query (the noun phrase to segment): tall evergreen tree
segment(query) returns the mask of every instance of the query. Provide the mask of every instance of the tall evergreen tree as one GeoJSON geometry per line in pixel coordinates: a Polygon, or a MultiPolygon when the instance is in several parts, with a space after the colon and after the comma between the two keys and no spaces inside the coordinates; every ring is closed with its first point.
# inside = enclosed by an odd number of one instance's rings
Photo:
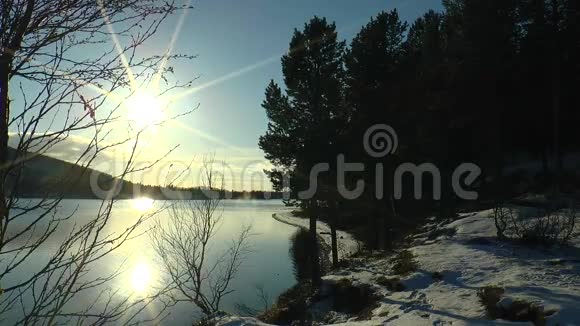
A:
{"type": "MultiPolygon", "coordinates": [[[[449,143],[454,165],[467,160],[478,163],[483,169],[484,173],[498,185],[497,190],[501,189],[501,178],[504,165],[506,129],[514,127],[504,125],[506,115],[513,106],[513,67],[516,61],[518,35],[517,16],[517,0],[496,1],[476,0],[450,0],[444,2],[446,9],[446,59],[454,79],[450,95],[456,97],[450,108],[447,127],[451,134],[449,143]]],[[[443,184],[451,184],[449,179],[443,184]]]]}
{"type": "MultiPolygon", "coordinates": [[[[336,186],[336,166],[331,165],[331,171],[318,179],[318,193],[310,200],[302,200],[300,205],[311,209],[311,240],[315,240],[315,220],[320,215],[337,216],[336,210],[349,212],[352,216],[369,216],[367,228],[372,234],[371,245],[383,247],[389,220],[384,217],[398,217],[396,226],[403,229],[411,217],[436,214],[442,217],[453,216],[457,205],[463,204],[453,191],[452,173],[459,164],[469,161],[478,164],[484,172],[477,185],[480,196],[500,199],[514,194],[514,187],[504,177],[508,160],[524,154],[542,157],[545,172],[549,172],[549,157],[553,155],[557,174],[565,154],[580,149],[574,130],[580,119],[580,96],[577,90],[580,85],[580,2],[576,0],[443,0],[444,12],[429,11],[410,26],[401,21],[396,11],[379,13],[355,35],[348,49],[336,37],[335,25],[315,17],[292,37],[289,53],[282,59],[285,91],[272,82],[268,87],[264,104],[270,123],[259,144],[275,167],[268,172],[277,190],[285,185],[283,175],[289,175],[294,199],[300,191],[308,188],[311,168],[317,163],[335,163],[337,153],[345,153],[348,161],[364,163],[365,172],[347,174],[346,187],[350,188],[362,178],[366,185],[364,196],[352,201],[341,201],[336,186]],[[403,184],[403,199],[390,204],[393,170],[402,162],[434,162],[441,172],[442,200],[429,200],[428,185],[423,186],[423,200],[413,200],[413,185],[403,184]],[[366,153],[360,142],[367,129],[376,124],[389,124],[398,132],[400,143],[396,154],[377,160],[366,153]],[[383,201],[375,198],[378,173],[373,169],[378,162],[384,165],[383,201]]],[[[547,183],[538,184],[543,191],[547,183]]],[[[358,226],[365,221],[353,221],[358,226]]]]}
{"type": "MultiPolygon", "coordinates": [[[[329,206],[326,202],[336,194],[335,180],[330,172],[314,180],[309,180],[311,169],[318,163],[328,163],[335,162],[338,149],[337,140],[344,126],[343,77],[342,60],[345,44],[337,39],[336,24],[327,22],[325,18],[313,17],[304,27],[303,31],[295,30],[290,43],[289,53],[282,57],[282,65],[287,95],[283,95],[277,86],[271,83],[267,90],[266,100],[263,106],[267,112],[270,122],[267,133],[261,137],[259,144],[275,167],[269,174],[274,184],[280,186],[282,172],[290,174],[290,186],[294,193],[306,190],[311,186],[310,182],[317,182],[318,190],[312,198],[302,198],[302,205],[306,207],[310,218],[310,232],[311,248],[317,253],[317,241],[316,222],[322,206],[329,206]]],[[[314,284],[320,284],[320,273],[318,255],[312,254],[312,279],[314,284]]],[[[333,252],[338,251],[334,245],[333,252]]]]}
{"type": "Polygon", "coordinates": [[[369,168],[377,163],[386,163],[386,176],[393,176],[394,158],[390,157],[377,159],[369,156],[360,144],[367,129],[377,124],[388,124],[398,132],[402,131],[400,97],[401,85],[400,80],[402,76],[400,66],[404,52],[403,48],[404,34],[407,28],[407,24],[401,21],[397,11],[381,12],[368,23],[361,30],[353,39],[345,57],[347,93],[348,103],[352,117],[349,131],[352,143],[349,149],[352,156],[369,167],[361,176],[367,185],[365,197],[371,204],[373,208],[370,226],[372,230],[376,231],[376,245],[382,248],[386,246],[387,238],[388,216],[392,220],[395,214],[392,203],[392,192],[393,180],[388,177],[384,180],[379,180],[379,185],[384,191],[384,198],[377,198],[375,191],[377,180],[374,169],[369,168]]]}

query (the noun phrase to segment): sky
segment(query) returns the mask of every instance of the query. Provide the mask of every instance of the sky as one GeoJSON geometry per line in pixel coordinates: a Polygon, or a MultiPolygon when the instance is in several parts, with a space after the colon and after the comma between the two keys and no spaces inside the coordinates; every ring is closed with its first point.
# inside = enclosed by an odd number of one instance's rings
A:
{"type": "Polygon", "coordinates": [[[339,38],[349,41],[370,18],[383,10],[397,9],[402,19],[411,22],[429,9],[442,10],[440,0],[357,0],[309,0],[287,1],[252,0],[247,1],[207,0],[194,3],[194,9],[187,15],[174,51],[197,54],[197,58],[190,63],[192,70],[185,73],[199,75],[197,84],[208,86],[191,95],[189,100],[200,105],[198,110],[183,120],[185,124],[221,141],[216,142],[188,133],[186,143],[180,150],[184,152],[199,153],[213,151],[225,160],[236,160],[240,163],[265,160],[257,145],[259,137],[265,133],[267,125],[266,115],[261,105],[268,82],[273,79],[282,85],[282,77],[280,59],[288,47],[294,28],[300,28],[315,15],[326,17],[330,21],[336,22],[339,38]]]}
{"type": "Polygon", "coordinates": [[[176,52],[193,53],[199,55],[191,64],[193,71],[189,72],[200,76],[198,81],[201,85],[219,79],[216,83],[194,94],[190,99],[199,102],[200,106],[199,110],[187,118],[187,123],[192,127],[219,138],[232,146],[250,150],[256,149],[259,135],[264,133],[267,123],[265,112],[260,105],[264,97],[264,90],[271,78],[281,83],[282,78],[280,58],[287,50],[294,28],[301,28],[314,14],[336,22],[340,38],[350,40],[362,26],[381,10],[389,10],[396,7],[403,19],[411,21],[430,8],[440,9],[439,0],[425,0],[381,1],[377,0],[349,1],[326,0],[322,1],[280,1],[254,0],[246,1],[206,0],[194,3],[195,9],[188,14],[179,37],[176,52]]]}
{"type": "MultiPolygon", "coordinates": [[[[442,10],[440,0],[316,0],[273,1],[269,0],[199,0],[192,1],[193,9],[186,12],[180,27],[180,14],[170,17],[154,37],[141,50],[143,55],[164,54],[171,41],[172,34],[177,36],[173,52],[198,56],[193,60],[177,63],[174,67],[175,74],[172,78],[183,81],[198,77],[187,96],[172,104],[197,108],[193,113],[179,119],[179,125],[161,129],[148,142],[146,152],[157,154],[174,145],[180,145],[170,158],[172,163],[179,162],[184,166],[193,159],[209,153],[228,164],[234,189],[269,189],[270,185],[261,171],[269,166],[257,145],[259,137],[265,133],[267,126],[266,114],[261,106],[265,88],[271,79],[283,85],[280,58],[288,49],[288,45],[295,28],[300,28],[315,15],[325,17],[330,21],[336,22],[339,38],[349,41],[361,27],[380,11],[397,9],[402,19],[410,23],[429,9],[442,10]],[[249,177],[243,173],[253,174],[260,179],[257,185],[247,181],[249,177]]],[[[144,177],[144,183],[159,183],[160,171],[144,177]]]]}

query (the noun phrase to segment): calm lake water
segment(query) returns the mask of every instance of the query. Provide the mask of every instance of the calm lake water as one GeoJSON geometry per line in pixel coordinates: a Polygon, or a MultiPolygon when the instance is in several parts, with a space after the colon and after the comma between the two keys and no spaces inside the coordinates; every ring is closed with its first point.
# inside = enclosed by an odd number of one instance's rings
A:
{"type": "MultiPolygon", "coordinates": [[[[244,226],[251,225],[253,235],[251,239],[252,250],[244,262],[238,275],[231,284],[231,288],[236,291],[223,299],[222,310],[236,313],[236,304],[241,303],[254,308],[262,308],[255,288],[262,287],[269,296],[271,303],[284,291],[295,284],[292,261],[289,256],[290,238],[297,228],[275,221],[271,215],[285,209],[281,201],[227,200],[223,202],[223,216],[222,223],[213,242],[211,249],[214,254],[222,252],[232,239],[236,237],[244,226]]],[[[89,273],[99,275],[113,271],[122,266],[123,272],[108,287],[125,295],[144,295],[163,282],[163,274],[147,234],[129,241],[112,254],[100,260],[89,273]]],[[[166,202],[154,202],[144,199],[118,201],[115,205],[107,231],[113,232],[122,230],[131,225],[145,212],[170,204],[166,202]]],[[[37,270],[48,258],[66,234],[67,227],[62,227],[63,232],[55,234],[46,245],[39,249],[21,270],[12,273],[2,281],[4,287],[27,274],[37,270]]],[[[101,202],[93,200],[64,200],[59,207],[59,214],[69,214],[75,210],[74,216],[66,223],[82,224],[93,219],[101,202]]],[[[171,315],[164,320],[165,324],[190,324],[199,316],[196,309],[190,303],[181,303],[170,309],[171,315]]],[[[79,298],[74,300],[79,306],[95,298],[79,298]]],[[[171,210],[166,210],[159,213],[155,218],[166,218],[171,210]]],[[[139,228],[141,232],[145,231],[152,223],[146,223],[139,228]]],[[[16,315],[2,316],[6,323],[16,315]]],[[[30,216],[20,219],[21,224],[34,217],[30,216]]],[[[156,307],[151,307],[149,313],[153,313],[156,307]]],[[[0,261],[0,268],[4,268],[4,262],[0,261]]]]}

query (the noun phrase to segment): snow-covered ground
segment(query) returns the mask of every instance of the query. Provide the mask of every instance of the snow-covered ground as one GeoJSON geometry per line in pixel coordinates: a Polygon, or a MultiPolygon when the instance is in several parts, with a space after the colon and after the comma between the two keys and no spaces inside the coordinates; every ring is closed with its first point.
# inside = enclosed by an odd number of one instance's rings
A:
{"type": "MultiPolygon", "coordinates": [[[[521,298],[531,302],[537,302],[546,308],[558,311],[548,319],[548,325],[580,325],[580,247],[577,242],[573,248],[557,248],[549,249],[531,248],[497,241],[491,210],[466,215],[450,224],[437,224],[433,222],[424,227],[425,232],[414,236],[409,250],[415,254],[419,267],[415,273],[400,278],[406,289],[400,292],[392,292],[377,284],[376,279],[380,276],[392,277],[390,258],[376,259],[361,266],[348,268],[323,277],[326,284],[345,278],[349,279],[355,284],[370,284],[380,295],[381,299],[378,307],[372,311],[371,320],[361,321],[337,314],[334,324],[349,325],[442,325],[446,324],[461,325],[511,324],[505,321],[491,321],[485,317],[485,311],[477,295],[478,288],[493,284],[506,289],[504,296],[510,299],[521,298]],[[443,280],[434,280],[433,272],[440,272],[443,276],[443,280]]],[[[263,325],[254,320],[229,317],[223,325],[263,325]]],[[[281,218],[286,218],[289,222],[298,223],[293,216],[284,214],[281,218]]]]}

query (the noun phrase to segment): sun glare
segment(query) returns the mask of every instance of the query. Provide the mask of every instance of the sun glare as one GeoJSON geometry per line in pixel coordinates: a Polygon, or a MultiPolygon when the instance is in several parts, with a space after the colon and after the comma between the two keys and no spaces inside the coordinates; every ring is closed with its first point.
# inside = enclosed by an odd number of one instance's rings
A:
{"type": "Polygon", "coordinates": [[[134,268],[131,275],[131,284],[132,288],[135,292],[142,293],[146,292],[150,286],[151,280],[152,278],[150,266],[144,262],[139,262],[134,268]]]}
{"type": "Polygon", "coordinates": [[[133,207],[137,210],[143,212],[150,210],[153,206],[153,201],[152,199],[143,197],[144,198],[139,198],[133,199],[133,207]]]}
{"type": "Polygon", "coordinates": [[[164,117],[163,111],[165,106],[162,100],[158,97],[144,91],[137,91],[134,95],[129,98],[126,103],[128,111],[128,117],[130,122],[137,124],[138,127],[142,128],[149,127],[153,127],[162,122],[164,117]]]}

